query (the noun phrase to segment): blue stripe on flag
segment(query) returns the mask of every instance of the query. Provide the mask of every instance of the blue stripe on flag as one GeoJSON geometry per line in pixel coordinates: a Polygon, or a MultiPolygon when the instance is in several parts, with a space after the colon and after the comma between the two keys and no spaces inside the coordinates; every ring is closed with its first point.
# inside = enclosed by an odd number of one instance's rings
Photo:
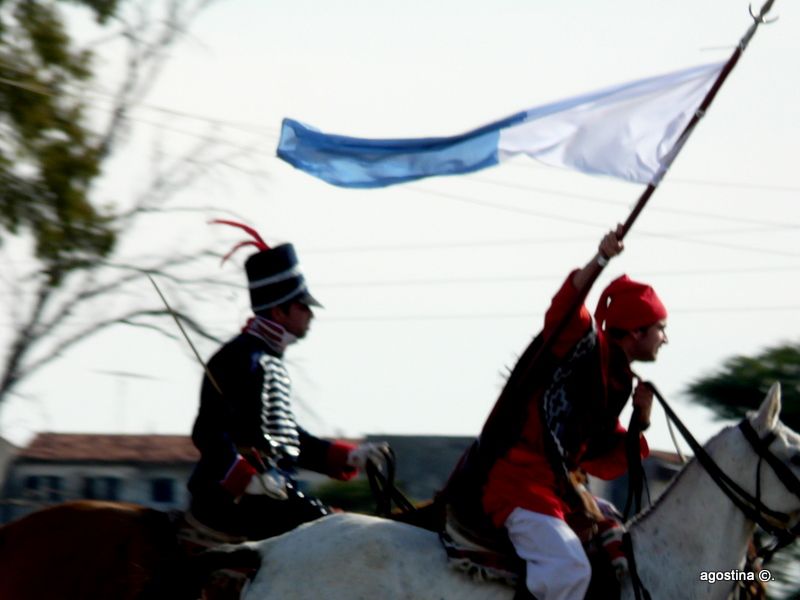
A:
{"type": "Polygon", "coordinates": [[[673,148],[725,63],[713,63],[631,82],[547,104],[511,116],[457,136],[413,139],[366,139],[326,134],[291,119],[283,120],[278,156],[299,169],[335,185],[356,188],[382,187],[432,176],[468,173],[491,166],[511,156],[523,154],[549,165],[571,168],[587,173],[608,175],[639,183],[657,181],[671,158],[673,148]]]}
{"type": "Polygon", "coordinates": [[[296,167],[329,183],[343,187],[364,188],[382,187],[435,175],[447,175],[469,173],[498,163],[497,149],[500,129],[523,120],[526,113],[519,113],[503,120],[457,136],[433,138],[403,139],[363,139],[323,133],[292,119],[284,119],[277,153],[280,158],[296,167]]]}

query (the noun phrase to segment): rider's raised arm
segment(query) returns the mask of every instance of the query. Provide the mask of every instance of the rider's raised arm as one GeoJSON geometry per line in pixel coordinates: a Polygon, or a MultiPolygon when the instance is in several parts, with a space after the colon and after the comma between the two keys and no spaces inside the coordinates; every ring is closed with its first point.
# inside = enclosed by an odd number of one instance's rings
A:
{"type": "Polygon", "coordinates": [[[607,233],[601,241],[598,247],[598,251],[583,268],[574,273],[572,281],[573,285],[579,290],[583,289],[586,284],[594,279],[608,262],[612,258],[618,255],[623,251],[624,247],[621,237],[623,232],[623,227],[620,223],[616,229],[607,233]]]}
{"type": "Polygon", "coordinates": [[[562,356],[572,348],[576,342],[583,337],[591,326],[592,318],[588,310],[583,303],[588,292],[589,283],[593,281],[611,257],[618,255],[623,250],[623,245],[619,238],[623,227],[619,224],[616,230],[608,232],[599,243],[597,254],[582,268],[572,272],[554,297],[546,313],[543,333],[547,338],[556,331],[564,318],[570,313],[568,323],[561,328],[557,339],[552,340],[551,350],[555,356],[562,356]]]}

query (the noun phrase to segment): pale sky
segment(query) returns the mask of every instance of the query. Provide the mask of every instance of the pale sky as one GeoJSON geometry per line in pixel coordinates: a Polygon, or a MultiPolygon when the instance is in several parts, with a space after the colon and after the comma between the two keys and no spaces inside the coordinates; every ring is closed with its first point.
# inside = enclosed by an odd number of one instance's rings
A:
{"type": "MultiPolygon", "coordinates": [[[[118,199],[136,190],[150,142],[157,136],[169,156],[194,143],[216,119],[218,136],[243,153],[237,165],[267,173],[257,181],[242,169],[200,181],[180,197],[180,204],[219,208],[219,213],[181,215],[169,228],[155,227],[139,241],[155,254],[188,237],[204,239],[222,253],[242,238],[236,231],[210,227],[204,222],[232,208],[271,242],[293,241],[313,294],[323,302],[308,338],[288,350],[301,424],[318,435],[405,434],[477,434],[499,391],[503,373],[539,329],[544,310],[569,271],[591,258],[603,233],[625,218],[643,187],[546,167],[524,158],[468,176],[431,179],[372,192],[337,189],[299,172],[274,157],[281,118],[292,117],[329,132],[366,137],[410,137],[457,134],[529,107],[613,84],[727,58],[750,23],[746,2],[719,0],[537,2],[533,0],[341,1],[230,0],[213,5],[197,20],[144,107],[133,115],[131,144],[120,148],[101,191],[118,199]]],[[[604,284],[622,273],[653,284],[669,309],[669,343],[656,363],[636,367],[659,387],[701,440],[720,429],[706,410],[689,404],[683,392],[690,382],[717,369],[726,358],[798,338],[800,328],[797,159],[800,142],[800,10],[796,3],[777,1],[773,10],[781,19],[760,31],[626,240],[627,252],[611,263],[589,297],[591,310],[604,284]]],[[[201,369],[183,343],[121,326],[87,342],[19,390],[25,394],[0,411],[2,434],[20,444],[36,430],[189,433],[195,413],[201,369]]],[[[223,338],[235,334],[248,316],[244,286],[204,317],[223,338]]],[[[656,410],[649,440],[655,448],[671,448],[661,412],[656,410]]],[[[226,265],[208,264],[209,273],[243,278],[244,251],[226,265]]],[[[215,348],[197,340],[204,358],[215,348]]]]}

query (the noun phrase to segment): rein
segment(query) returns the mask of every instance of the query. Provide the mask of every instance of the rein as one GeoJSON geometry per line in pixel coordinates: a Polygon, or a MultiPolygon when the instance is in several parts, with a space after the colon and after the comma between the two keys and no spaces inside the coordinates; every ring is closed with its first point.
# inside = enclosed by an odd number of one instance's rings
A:
{"type": "MultiPolygon", "coordinates": [[[[699,443],[652,383],[647,382],[669,418],[676,426],[693,451],[696,458],[716,484],[743,513],[749,519],[753,521],[766,531],[780,538],[788,532],[795,536],[799,534],[798,525],[790,529],[784,525],[776,525],[775,521],[785,524],[791,519],[788,514],[770,509],[760,500],[760,477],[757,477],[757,494],[753,495],[746,491],[721,470],[713,459],[699,443]]],[[[737,426],[760,457],[758,472],[760,475],[760,461],[765,460],[772,467],[779,479],[787,489],[800,498],[800,480],[767,448],[776,436],[773,432],[763,438],[759,438],[749,421],[745,419],[737,426]]]]}
{"type": "Polygon", "coordinates": [[[396,459],[394,452],[390,447],[385,455],[384,462],[385,475],[381,470],[381,466],[375,464],[372,460],[368,460],[365,468],[371,491],[376,502],[376,515],[388,518],[392,513],[393,501],[402,512],[406,513],[416,510],[413,504],[395,485],[396,459]]]}
{"type": "MultiPolygon", "coordinates": [[[[675,424],[681,434],[692,449],[697,460],[717,485],[743,514],[750,520],[775,537],[775,543],[758,551],[758,555],[766,562],[779,550],[793,542],[800,534],[800,522],[793,527],[787,527],[790,518],[788,514],[770,509],[761,501],[761,466],[763,461],[767,462],[787,490],[800,498],[800,479],[779,459],[769,450],[769,446],[776,437],[774,431],[760,438],[747,418],[743,419],[738,427],[759,457],[756,475],[756,494],[752,495],[729,477],[717,464],[680,419],[662,395],[652,383],[644,382],[652,390],[665,412],[669,421],[675,424]]],[[[624,543],[628,551],[632,582],[636,599],[649,599],[650,595],[636,572],[631,534],[625,533],[624,543]]]]}

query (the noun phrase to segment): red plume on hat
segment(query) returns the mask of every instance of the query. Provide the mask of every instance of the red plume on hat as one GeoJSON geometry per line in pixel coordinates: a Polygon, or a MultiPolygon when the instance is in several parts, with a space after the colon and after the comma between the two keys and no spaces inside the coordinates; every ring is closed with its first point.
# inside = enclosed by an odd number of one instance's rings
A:
{"type": "Polygon", "coordinates": [[[610,283],[602,293],[595,312],[595,318],[599,328],[606,330],[611,329],[619,329],[627,331],[632,331],[649,326],[667,317],[667,310],[651,286],[632,280],[625,274],[610,283]]]}
{"type": "Polygon", "coordinates": [[[322,305],[310,294],[304,277],[300,270],[296,253],[292,244],[284,243],[270,248],[256,230],[249,226],[235,221],[217,219],[210,222],[214,224],[222,224],[240,228],[249,234],[252,239],[242,241],[235,245],[222,259],[223,263],[240,248],[246,246],[254,246],[259,250],[245,260],[245,266],[252,309],[257,314],[289,301],[296,300],[308,306],[321,307],[322,305]]]}
{"type": "Polygon", "coordinates": [[[235,253],[239,248],[250,245],[254,246],[260,250],[260,251],[269,250],[269,246],[264,241],[258,232],[250,226],[234,221],[219,219],[215,219],[209,222],[212,224],[222,224],[237,227],[242,229],[250,235],[254,239],[250,240],[245,240],[236,244],[222,259],[222,264],[235,253]]]}

